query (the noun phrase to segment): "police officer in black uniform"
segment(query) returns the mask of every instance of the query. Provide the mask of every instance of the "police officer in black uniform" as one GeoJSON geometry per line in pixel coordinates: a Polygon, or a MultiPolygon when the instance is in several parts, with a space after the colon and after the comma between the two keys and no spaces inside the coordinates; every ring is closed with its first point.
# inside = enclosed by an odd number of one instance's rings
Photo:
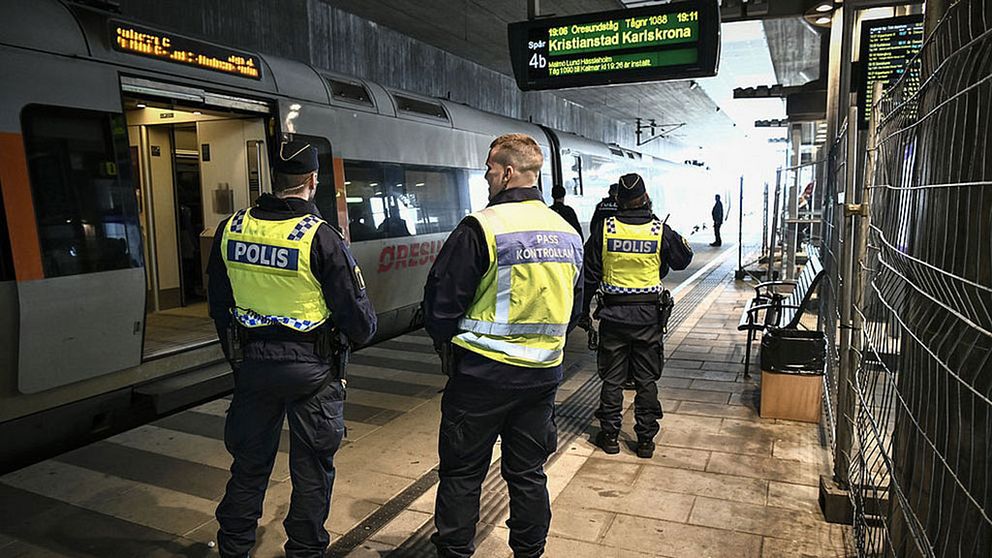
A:
{"type": "Polygon", "coordinates": [[[324,526],[328,514],[335,473],[333,458],[345,433],[343,414],[344,370],[350,343],[366,343],[376,331],[376,317],[358,267],[339,231],[322,220],[313,199],[317,186],[318,151],[305,142],[283,142],[273,161],[272,194],[263,194],[252,208],[240,211],[219,225],[208,264],[210,313],[234,372],[235,390],[225,427],[225,445],[234,458],[225,496],[217,508],[219,552],[224,557],[246,557],[255,543],[257,523],[278,447],[284,419],[288,418],[290,433],[290,463],[293,492],[284,525],[288,538],[284,548],[288,557],[322,557],[330,541],[324,526]]]}
{"type": "Polygon", "coordinates": [[[597,316],[600,321],[599,374],[603,382],[597,415],[602,426],[596,442],[606,453],[614,454],[620,451],[618,437],[621,428],[622,386],[630,368],[636,386],[634,405],[638,441],[636,452],[639,457],[650,458],[654,450],[653,440],[659,429],[658,422],[663,415],[657,388],[663,365],[663,320],[667,320],[667,311],[659,301],[662,297],[661,281],[670,269],[683,270],[691,263],[692,251],[682,237],[655,216],[642,178],[636,174],[627,174],[620,178],[617,200],[619,205],[618,213],[593,229],[584,251],[585,293],[583,311],[588,315],[593,297],[599,291],[601,298],[597,316]]]}
{"type": "Polygon", "coordinates": [[[615,215],[618,209],[617,200],[616,200],[618,184],[614,183],[609,186],[608,196],[600,200],[595,207],[593,215],[590,222],[590,232],[598,224],[600,224],[607,218],[615,215]]]}

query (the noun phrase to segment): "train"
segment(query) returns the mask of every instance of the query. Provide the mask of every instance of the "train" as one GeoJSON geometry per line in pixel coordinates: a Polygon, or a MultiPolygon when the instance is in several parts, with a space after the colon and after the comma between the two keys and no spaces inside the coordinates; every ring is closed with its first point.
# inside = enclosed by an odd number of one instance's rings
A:
{"type": "Polygon", "coordinates": [[[222,395],[232,386],[206,307],[206,258],[219,222],[270,189],[268,160],[285,138],[304,139],[319,150],[320,168],[316,202],[325,220],[342,230],[363,272],[380,322],[375,342],[416,329],[425,277],[448,233],[469,213],[487,204],[483,164],[493,137],[514,131],[534,136],[546,156],[539,185],[549,203],[551,185],[562,185],[584,224],[613,181],[626,171],[643,174],[659,215],[672,214],[669,223],[684,230],[706,221],[715,187],[704,169],[474,109],[459,103],[398,90],[294,61],[250,52],[156,28],[112,12],[62,0],[0,1],[0,65],[6,78],[0,92],[0,440],[1,473],[222,395]]]}

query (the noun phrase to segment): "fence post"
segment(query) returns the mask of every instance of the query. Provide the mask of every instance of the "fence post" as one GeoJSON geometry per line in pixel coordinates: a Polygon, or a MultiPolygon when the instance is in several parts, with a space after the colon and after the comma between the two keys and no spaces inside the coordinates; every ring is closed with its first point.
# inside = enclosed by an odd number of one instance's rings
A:
{"type": "MultiPolygon", "coordinates": [[[[841,279],[840,305],[840,333],[839,369],[837,379],[838,400],[835,453],[834,458],[834,479],[842,489],[849,489],[850,454],[853,443],[853,421],[856,399],[853,392],[852,373],[848,356],[850,349],[852,304],[852,272],[854,268],[854,242],[851,216],[842,208],[840,220],[843,224],[840,234],[843,239],[841,246],[841,260],[838,275],[841,279]]],[[[857,173],[857,123],[858,113],[856,104],[849,109],[848,121],[849,129],[847,152],[847,178],[845,182],[844,202],[846,206],[855,190],[854,186],[857,173]]]]}
{"type": "Polygon", "coordinates": [[[743,265],[743,219],[744,215],[743,206],[743,200],[744,178],[742,174],[740,178],[738,211],[739,215],[738,226],[738,268],[735,274],[735,280],[743,280],[746,275],[743,265]]]}
{"type": "Polygon", "coordinates": [[[779,207],[781,188],[783,170],[780,168],[776,170],[776,182],[772,212],[772,220],[770,232],[769,249],[769,255],[767,265],[767,274],[766,281],[770,281],[774,279],[773,274],[773,269],[776,251],[779,215],[779,207]]]}

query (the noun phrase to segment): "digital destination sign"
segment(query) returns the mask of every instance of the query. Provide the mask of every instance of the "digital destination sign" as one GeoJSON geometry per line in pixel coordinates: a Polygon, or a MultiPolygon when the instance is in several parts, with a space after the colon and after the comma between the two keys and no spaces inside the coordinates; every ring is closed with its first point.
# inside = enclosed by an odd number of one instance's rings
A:
{"type": "Polygon", "coordinates": [[[871,115],[873,101],[874,83],[881,82],[886,89],[895,83],[908,71],[907,81],[905,85],[907,96],[916,92],[920,84],[919,65],[910,63],[922,47],[924,32],[922,15],[912,15],[886,19],[863,21],[861,30],[860,57],[862,76],[858,99],[859,105],[860,128],[867,128],[871,115]]]}
{"type": "Polygon", "coordinates": [[[662,5],[573,16],[532,20],[510,24],[508,28],[511,60],[518,87],[523,90],[553,89],[715,76],[717,72],[720,47],[720,20],[717,0],[691,0],[662,5]]]}
{"type": "Polygon", "coordinates": [[[173,34],[151,29],[131,23],[112,19],[109,24],[112,47],[116,51],[145,56],[189,66],[257,80],[261,79],[261,59],[256,55],[173,34]]]}

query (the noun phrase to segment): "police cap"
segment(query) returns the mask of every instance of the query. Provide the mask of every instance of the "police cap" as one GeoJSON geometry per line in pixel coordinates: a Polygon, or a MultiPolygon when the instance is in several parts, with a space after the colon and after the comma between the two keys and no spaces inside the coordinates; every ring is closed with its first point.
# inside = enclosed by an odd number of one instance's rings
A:
{"type": "Polygon", "coordinates": [[[630,173],[620,177],[617,198],[618,202],[624,202],[633,200],[638,198],[646,193],[646,188],[643,180],[641,176],[635,173],[630,173]]]}
{"type": "Polygon", "coordinates": [[[305,175],[318,170],[318,162],[317,151],[309,142],[299,141],[289,141],[281,144],[272,166],[273,170],[282,174],[299,175],[305,175]]]}

